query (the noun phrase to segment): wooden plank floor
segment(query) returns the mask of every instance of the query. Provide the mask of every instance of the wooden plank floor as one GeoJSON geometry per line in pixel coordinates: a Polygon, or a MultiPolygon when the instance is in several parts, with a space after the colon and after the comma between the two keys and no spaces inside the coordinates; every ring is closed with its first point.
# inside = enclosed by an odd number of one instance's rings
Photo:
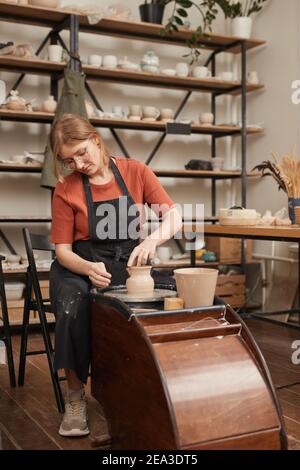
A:
{"type": "MultiPolygon", "coordinates": [[[[45,356],[32,356],[27,359],[25,386],[12,389],[9,385],[7,370],[5,366],[0,366],[0,449],[14,450],[18,449],[35,450],[43,449],[48,450],[93,450],[93,437],[73,438],[64,438],[58,435],[58,430],[61,418],[57,410],[45,356]]],[[[300,340],[300,331],[257,320],[251,319],[247,322],[268,364],[280,401],[285,420],[290,449],[300,450],[300,366],[293,365],[291,359],[293,351],[291,347],[293,341],[300,340]],[[299,381],[299,385],[288,386],[299,381]]],[[[98,437],[107,435],[107,425],[100,406],[88,393],[89,416],[92,435],[98,437]]],[[[30,340],[30,348],[40,349],[42,344],[39,335],[33,334],[30,340]]],[[[16,366],[18,363],[19,347],[20,341],[19,336],[13,336],[13,342],[16,366]]]]}

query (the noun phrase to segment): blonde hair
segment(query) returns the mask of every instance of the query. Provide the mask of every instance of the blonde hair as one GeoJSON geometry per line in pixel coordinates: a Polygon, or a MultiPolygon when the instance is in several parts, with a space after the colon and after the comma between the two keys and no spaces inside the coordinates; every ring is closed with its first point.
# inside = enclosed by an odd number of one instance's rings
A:
{"type": "Polygon", "coordinates": [[[109,159],[109,153],[102,138],[94,127],[90,123],[87,119],[73,114],[65,113],[56,120],[52,126],[50,134],[50,143],[54,161],[54,172],[59,181],[64,181],[61,165],[59,161],[59,152],[63,144],[75,143],[92,138],[96,140],[98,146],[105,165],[108,165],[109,159]]]}

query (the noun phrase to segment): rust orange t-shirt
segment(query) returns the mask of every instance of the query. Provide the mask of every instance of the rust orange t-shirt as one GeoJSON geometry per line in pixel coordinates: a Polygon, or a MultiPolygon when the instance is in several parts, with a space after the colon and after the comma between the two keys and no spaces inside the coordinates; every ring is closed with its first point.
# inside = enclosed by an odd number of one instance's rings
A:
{"type": "MultiPolygon", "coordinates": [[[[65,178],[63,182],[58,182],[55,189],[52,208],[52,228],[51,237],[52,243],[59,244],[70,244],[76,241],[89,239],[89,232],[86,200],[81,176],[79,172],[75,172],[65,178]]],[[[161,185],[158,179],[151,169],[140,161],[121,157],[116,157],[115,161],[131,196],[136,204],[161,205],[160,211],[162,215],[175,205],[161,185]]],[[[111,200],[123,195],[122,191],[117,182],[114,176],[112,180],[107,183],[100,185],[90,184],[91,188],[93,202],[111,200]]]]}

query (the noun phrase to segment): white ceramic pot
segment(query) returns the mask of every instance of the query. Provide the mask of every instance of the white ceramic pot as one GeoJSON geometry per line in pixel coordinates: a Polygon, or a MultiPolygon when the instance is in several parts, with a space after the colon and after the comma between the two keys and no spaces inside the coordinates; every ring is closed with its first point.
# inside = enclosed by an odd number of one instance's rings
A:
{"type": "Polygon", "coordinates": [[[57,107],[57,103],[54,99],[54,96],[50,94],[47,100],[43,102],[42,109],[45,112],[49,113],[53,113],[55,112],[57,107]]]}
{"type": "Polygon", "coordinates": [[[157,119],[160,115],[160,111],[156,108],[152,106],[147,106],[143,107],[143,117],[146,118],[153,119],[157,119]]]}
{"type": "Polygon", "coordinates": [[[88,63],[89,65],[100,66],[102,65],[102,57],[101,55],[93,54],[88,56],[88,63]]]}
{"type": "Polygon", "coordinates": [[[62,46],[58,45],[49,45],[48,48],[48,57],[50,61],[59,62],[63,61],[62,60],[62,56],[63,50],[62,46]]]}
{"type": "Polygon", "coordinates": [[[161,111],[161,119],[173,119],[174,117],[174,110],[170,108],[163,108],[161,111]]]}
{"type": "Polygon", "coordinates": [[[112,55],[104,55],[103,58],[102,65],[105,67],[112,68],[116,68],[118,63],[118,60],[116,56],[112,55]]]}
{"type": "Polygon", "coordinates": [[[164,261],[169,261],[172,255],[172,249],[169,247],[158,247],[156,250],[157,255],[159,259],[159,260],[164,261]]]}
{"type": "Polygon", "coordinates": [[[184,299],[185,307],[186,308],[205,307],[213,305],[218,275],[218,270],[203,268],[188,268],[184,269],[180,269],[174,270],[175,277],[178,294],[180,298],[184,299]]]}
{"type": "Polygon", "coordinates": [[[208,112],[206,113],[202,113],[200,116],[200,123],[203,124],[208,125],[212,125],[214,121],[214,114],[212,113],[208,113],[208,112]]]}
{"type": "Polygon", "coordinates": [[[209,77],[209,69],[205,66],[195,66],[192,72],[193,77],[198,78],[205,78],[209,77]]]}
{"type": "Polygon", "coordinates": [[[232,20],[232,35],[238,37],[245,39],[249,39],[251,37],[252,29],[252,18],[250,17],[237,17],[232,20]]]}
{"type": "Polygon", "coordinates": [[[188,64],[187,64],[183,62],[180,62],[176,64],[176,71],[178,76],[181,77],[187,77],[189,73],[189,68],[188,64]]]}

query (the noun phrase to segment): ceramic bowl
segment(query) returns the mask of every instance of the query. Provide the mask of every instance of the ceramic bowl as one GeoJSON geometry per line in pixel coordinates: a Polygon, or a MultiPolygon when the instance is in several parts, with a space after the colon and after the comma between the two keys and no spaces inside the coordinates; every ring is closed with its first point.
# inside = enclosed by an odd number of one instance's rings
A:
{"type": "Polygon", "coordinates": [[[167,68],[165,69],[164,69],[160,72],[164,75],[171,76],[176,76],[177,74],[176,70],[175,69],[167,68]]]}
{"type": "Polygon", "coordinates": [[[7,262],[10,263],[20,263],[21,257],[20,255],[7,254],[6,257],[7,262]]]}

